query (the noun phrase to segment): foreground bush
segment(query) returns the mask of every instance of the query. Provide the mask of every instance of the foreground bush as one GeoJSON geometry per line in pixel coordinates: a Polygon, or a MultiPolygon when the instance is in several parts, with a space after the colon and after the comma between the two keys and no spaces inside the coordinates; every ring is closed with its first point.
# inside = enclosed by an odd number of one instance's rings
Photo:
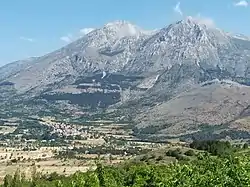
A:
{"type": "Polygon", "coordinates": [[[99,164],[97,165],[97,169],[94,171],[90,171],[86,173],[82,173],[78,172],[73,175],[68,177],[58,176],[53,173],[54,177],[34,175],[32,181],[27,180],[17,173],[13,177],[8,175],[4,180],[4,187],[216,187],[225,187],[250,186],[250,161],[249,157],[237,157],[217,158],[204,155],[199,155],[198,160],[193,161],[186,164],[177,163],[168,165],[153,165],[129,163],[118,167],[105,167],[99,164]]]}

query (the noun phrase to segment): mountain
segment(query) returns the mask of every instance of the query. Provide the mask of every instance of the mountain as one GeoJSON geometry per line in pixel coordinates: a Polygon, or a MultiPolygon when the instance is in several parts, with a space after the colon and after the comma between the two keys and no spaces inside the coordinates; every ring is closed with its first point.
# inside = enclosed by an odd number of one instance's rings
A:
{"type": "Polygon", "coordinates": [[[23,66],[19,74],[15,74],[8,78],[8,81],[15,83],[15,87],[18,92],[26,92],[33,89],[37,92],[43,91],[43,90],[48,88],[48,85],[60,82],[61,81],[67,81],[72,82],[76,77],[98,71],[103,71],[116,72],[122,69],[123,67],[135,52],[139,42],[148,36],[146,32],[128,22],[122,21],[118,21],[106,24],[103,28],[97,29],[91,32],[82,38],[56,51],[46,55],[38,59],[35,59],[29,67],[23,66]]]}
{"type": "Polygon", "coordinates": [[[229,33],[216,28],[207,27],[191,17],[184,19],[159,30],[151,31],[146,31],[126,21],[116,21],[105,25],[101,28],[94,30],[82,38],[56,51],[41,57],[29,60],[15,62],[0,68],[1,75],[0,80],[1,101],[7,109],[12,106],[21,113],[30,113],[35,114],[46,111],[56,111],[65,112],[65,107],[71,111],[71,116],[75,116],[73,111],[84,111],[90,113],[104,111],[106,116],[112,116],[116,119],[125,118],[135,123],[135,134],[142,137],[176,137],[187,138],[200,135],[201,129],[205,124],[212,128],[216,127],[212,134],[218,134],[218,125],[224,129],[220,129],[221,137],[236,134],[239,129],[248,133],[248,113],[250,90],[250,41],[248,37],[229,33]]]}

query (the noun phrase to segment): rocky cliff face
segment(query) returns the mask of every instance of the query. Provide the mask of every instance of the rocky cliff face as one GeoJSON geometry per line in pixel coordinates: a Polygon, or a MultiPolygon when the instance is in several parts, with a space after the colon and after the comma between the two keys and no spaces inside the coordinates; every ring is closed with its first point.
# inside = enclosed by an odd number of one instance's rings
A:
{"type": "Polygon", "coordinates": [[[0,92],[6,96],[0,98],[5,101],[11,97],[17,100],[24,97],[27,102],[30,98],[45,99],[48,103],[59,100],[69,101],[71,104],[94,108],[106,108],[111,107],[126,115],[133,116],[137,125],[138,131],[143,133],[143,129],[152,126],[158,126],[162,127],[153,133],[166,134],[168,130],[172,134],[183,134],[178,128],[188,129],[190,124],[213,123],[219,124],[230,123],[235,120],[248,105],[250,77],[250,41],[248,37],[230,34],[216,28],[210,28],[197,22],[194,18],[189,17],[186,19],[175,23],[156,31],[145,31],[129,22],[121,21],[113,22],[91,32],[82,38],[56,51],[41,57],[13,63],[0,68],[0,92]],[[220,117],[211,118],[210,114],[219,112],[220,117]],[[224,101],[232,104],[222,104],[220,108],[215,104],[224,101]],[[199,115],[204,117],[197,117],[193,111],[200,111],[199,115]],[[234,107],[238,103],[240,107],[234,107]],[[230,88],[227,87],[230,81],[230,88]]]}
{"type": "Polygon", "coordinates": [[[105,71],[111,73],[117,73],[137,75],[142,74],[147,76],[150,74],[156,74],[159,72],[168,70],[177,65],[189,65],[207,71],[222,71],[230,76],[248,78],[249,62],[250,41],[246,38],[232,35],[215,28],[208,28],[204,25],[199,24],[193,19],[189,17],[186,19],[170,25],[160,30],[152,32],[145,31],[136,26],[124,21],[118,21],[110,23],[99,29],[94,30],[82,38],[56,51],[42,57],[16,62],[1,68],[1,79],[13,82],[17,91],[24,92],[34,88],[38,90],[49,85],[62,80],[70,76],[76,78],[80,76],[84,76],[89,73],[100,72],[105,71]]]}

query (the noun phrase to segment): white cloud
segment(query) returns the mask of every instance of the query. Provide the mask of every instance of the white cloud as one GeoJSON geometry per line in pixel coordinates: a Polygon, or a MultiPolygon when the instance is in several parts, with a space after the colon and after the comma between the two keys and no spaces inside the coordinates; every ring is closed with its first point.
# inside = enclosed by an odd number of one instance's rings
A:
{"type": "Polygon", "coordinates": [[[216,27],[216,25],[213,19],[208,17],[204,17],[200,15],[202,14],[198,14],[198,15],[194,17],[189,17],[200,24],[203,24],[207,26],[208,27],[212,28],[216,27]]]}
{"type": "Polygon", "coordinates": [[[67,43],[73,42],[73,41],[78,39],[91,32],[95,29],[93,28],[84,28],[80,30],[79,33],[75,34],[68,34],[64,36],[63,36],[59,39],[67,43]]]}
{"type": "Polygon", "coordinates": [[[174,11],[182,16],[183,14],[183,13],[180,7],[180,2],[178,2],[174,8],[174,11]]]}
{"type": "Polygon", "coordinates": [[[22,36],[18,39],[30,42],[34,42],[35,40],[32,38],[24,37],[22,36]]]}
{"type": "Polygon", "coordinates": [[[82,36],[87,34],[93,31],[94,30],[96,29],[93,28],[84,28],[80,30],[80,33],[82,36]]]}
{"type": "Polygon", "coordinates": [[[234,6],[241,7],[248,7],[249,4],[248,3],[246,0],[242,0],[240,1],[236,2],[238,3],[234,3],[234,6]]]}
{"type": "Polygon", "coordinates": [[[59,39],[63,41],[65,41],[63,42],[69,43],[73,41],[74,39],[72,35],[73,34],[69,34],[65,36],[63,36],[59,39]]]}

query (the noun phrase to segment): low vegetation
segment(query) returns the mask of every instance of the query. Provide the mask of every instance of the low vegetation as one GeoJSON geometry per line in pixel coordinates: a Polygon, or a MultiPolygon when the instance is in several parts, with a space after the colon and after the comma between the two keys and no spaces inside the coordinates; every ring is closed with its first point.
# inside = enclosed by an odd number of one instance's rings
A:
{"type": "Polygon", "coordinates": [[[198,160],[184,163],[178,163],[166,165],[146,164],[144,162],[136,164],[128,164],[116,167],[117,166],[104,166],[98,163],[96,171],[89,171],[85,173],[78,172],[68,177],[58,175],[54,173],[49,175],[39,175],[39,173],[33,173],[32,179],[28,180],[18,170],[13,177],[9,175],[5,176],[3,187],[34,187],[32,186],[41,187],[147,187],[145,186],[160,187],[162,186],[167,187],[196,187],[232,186],[232,187],[239,186],[250,186],[250,176],[249,178],[250,170],[250,158],[245,156],[220,158],[201,154],[198,158],[198,160]]]}
{"type": "Polygon", "coordinates": [[[77,172],[69,176],[59,175],[55,173],[47,174],[42,174],[36,171],[35,165],[31,177],[27,177],[18,169],[13,176],[9,175],[6,175],[2,187],[174,187],[210,187],[219,186],[223,187],[250,186],[250,156],[247,143],[240,147],[231,145],[229,142],[215,141],[195,141],[190,146],[199,150],[189,148],[181,149],[182,148],[170,149],[164,153],[166,155],[156,155],[152,153],[144,155],[139,162],[134,162],[128,161],[124,163],[116,165],[104,165],[97,161],[95,170],[90,170],[84,173],[82,172],[77,172]],[[174,157],[178,160],[169,164],[160,163],[166,157],[174,157]],[[158,162],[148,162],[149,159],[154,159],[158,162]],[[192,158],[195,157],[195,159],[182,159],[185,158],[192,158]],[[225,149],[225,152],[221,151],[225,149]]]}

